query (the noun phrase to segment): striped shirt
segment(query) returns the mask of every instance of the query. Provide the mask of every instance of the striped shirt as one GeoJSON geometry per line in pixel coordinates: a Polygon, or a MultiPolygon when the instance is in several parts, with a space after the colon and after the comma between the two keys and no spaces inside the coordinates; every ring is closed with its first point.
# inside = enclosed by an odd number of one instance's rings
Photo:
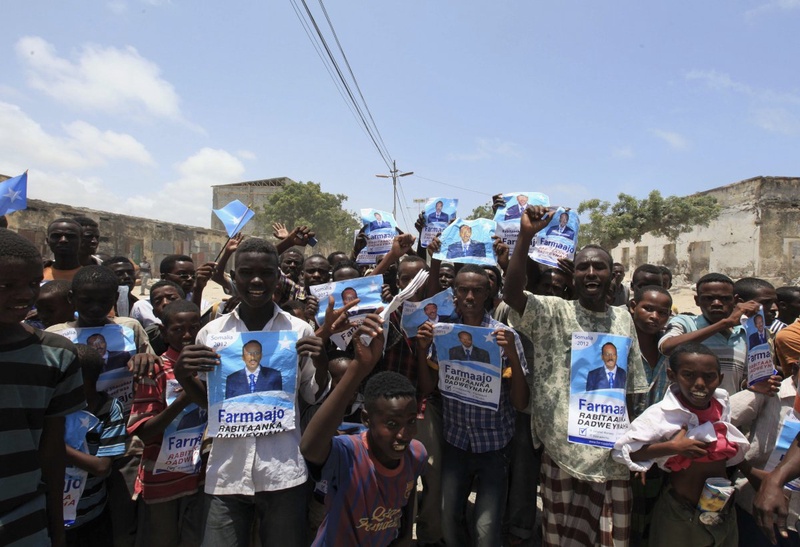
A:
{"type": "MultiPolygon", "coordinates": [[[[112,458],[124,455],[126,437],[123,407],[119,400],[111,397],[106,392],[98,392],[100,403],[94,414],[100,422],[86,433],[86,438],[88,453],[99,458],[104,457],[112,458]]],[[[68,528],[73,529],[89,522],[97,517],[103,512],[107,499],[106,478],[94,476],[90,473],[87,478],[85,488],[78,503],[76,521],[68,528]]]]}
{"type": "Polygon", "coordinates": [[[20,541],[20,545],[48,545],[45,487],[42,481],[41,463],[38,451],[45,418],[63,416],[86,407],[82,377],[74,345],[63,337],[37,330],[22,341],[0,346],[0,546],[20,541]]]}

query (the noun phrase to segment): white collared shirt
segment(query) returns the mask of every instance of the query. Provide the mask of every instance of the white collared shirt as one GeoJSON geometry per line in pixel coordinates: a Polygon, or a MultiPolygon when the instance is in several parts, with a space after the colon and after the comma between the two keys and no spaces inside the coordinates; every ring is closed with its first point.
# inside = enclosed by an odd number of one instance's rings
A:
{"type": "MultiPolygon", "coordinates": [[[[295,429],[275,434],[256,437],[234,438],[215,438],[212,444],[206,474],[205,492],[214,495],[253,495],[257,492],[287,489],[305,483],[308,474],[305,462],[300,452],[300,412],[295,412],[295,429]]],[[[330,376],[324,390],[317,399],[318,386],[315,380],[315,368],[309,357],[298,358],[298,393],[309,405],[319,402],[328,392],[330,385],[330,376]]],[[[205,344],[209,335],[227,332],[250,332],[239,316],[237,309],[209,323],[198,333],[197,344],[205,344]]],[[[313,335],[313,331],[307,323],[281,310],[275,306],[275,313],[262,330],[266,332],[289,330],[297,332],[300,338],[313,335]]],[[[299,405],[296,397],[295,406],[299,405]]]]}

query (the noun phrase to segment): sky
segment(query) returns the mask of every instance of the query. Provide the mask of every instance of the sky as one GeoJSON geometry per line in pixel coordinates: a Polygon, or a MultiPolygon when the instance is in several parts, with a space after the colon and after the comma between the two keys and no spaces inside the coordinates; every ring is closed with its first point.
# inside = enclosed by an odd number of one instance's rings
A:
{"type": "MultiPolygon", "coordinates": [[[[796,31],[800,26],[800,0],[643,2],[422,0],[386,1],[328,0],[325,6],[385,145],[400,171],[415,174],[401,179],[397,217],[401,227],[409,228],[419,209],[415,198],[458,197],[461,217],[499,192],[536,191],[548,194],[552,204],[574,207],[589,197],[613,201],[621,191],[642,198],[655,188],[665,195],[684,195],[756,176],[800,176],[800,76],[796,61],[796,31]]],[[[392,209],[391,181],[374,176],[390,171],[339,93],[301,25],[290,0],[218,2],[179,0],[118,0],[86,2],[4,1],[4,32],[0,38],[0,173],[13,176],[29,169],[29,198],[207,227],[211,218],[211,186],[274,177],[321,183],[323,191],[347,195],[346,209],[392,209]]],[[[320,25],[325,25],[319,0],[306,0],[320,25]]]]}

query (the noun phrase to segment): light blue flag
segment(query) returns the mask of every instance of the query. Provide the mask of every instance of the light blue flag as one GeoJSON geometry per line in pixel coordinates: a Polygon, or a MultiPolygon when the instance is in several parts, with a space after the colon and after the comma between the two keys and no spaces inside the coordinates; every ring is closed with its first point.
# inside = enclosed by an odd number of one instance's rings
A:
{"type": "Polygon", "coordinates": [[[224,226],[229,237],[233,237],[243,228],[246,223],[254,217],[255,213],[241,202],[238,200],[233,200],[221,209],[213,210],[224,226]]]}
{"type": "Polygon", "coordinates": [[[27,172],[0,183],[0,215],[4,215],[16,211],[26,209],[27,205],[27,172]]]}

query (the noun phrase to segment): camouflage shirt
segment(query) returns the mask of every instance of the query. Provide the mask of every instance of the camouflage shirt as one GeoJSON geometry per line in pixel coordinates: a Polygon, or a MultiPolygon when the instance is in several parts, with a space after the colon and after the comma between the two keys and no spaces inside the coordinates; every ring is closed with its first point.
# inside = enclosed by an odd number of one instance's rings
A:
{"type": "Polygon", "coordinates": [[[572,334],[576,332],[598,332],[629,337],[632,341],[628,356],[627,393],[647,393],[648,387],[635,328],[630,314],[626,308],[609,307],[606,312],[593,312],[584,308],[576,301],[567,301],[558,297],[538,296],[526,293],[528,300],[522,316],[512,309],[508,322],[518,331],[524,333],[533,341],[534,361],[529,367],[532,377],[531,406],[533,434],[542,441],[549,456],[562,469],[577,479],[594,482],[629,479],[630,475],[626,467],[613,461],[609,449],[567,442],[569,408],[572,334]]]}

